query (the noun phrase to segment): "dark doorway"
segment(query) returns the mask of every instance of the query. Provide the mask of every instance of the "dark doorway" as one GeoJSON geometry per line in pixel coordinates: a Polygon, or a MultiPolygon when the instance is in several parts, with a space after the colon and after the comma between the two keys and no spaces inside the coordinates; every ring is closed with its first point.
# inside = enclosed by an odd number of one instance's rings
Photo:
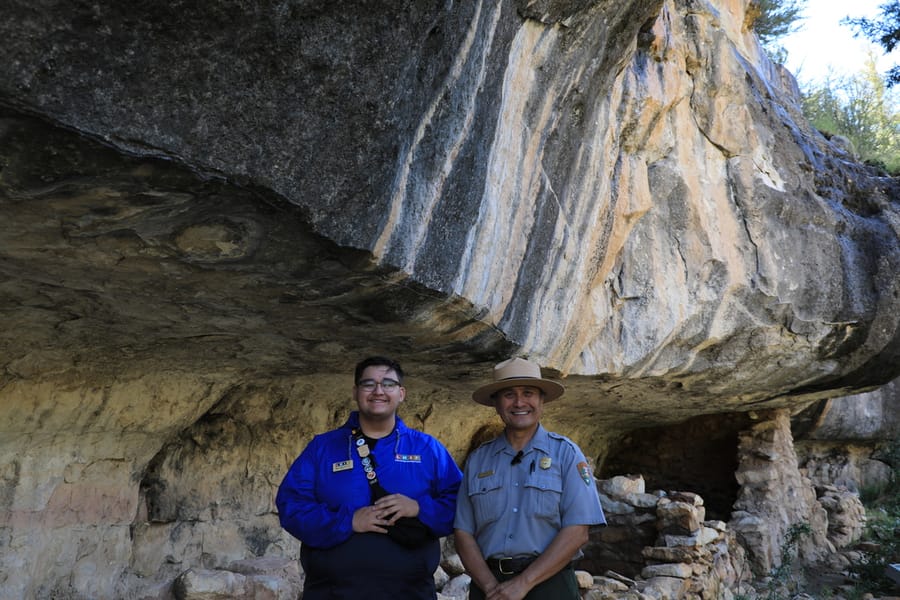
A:
{"type": "Polygon", "coordinates": [[[700,416],[672,426],[648,428],[633,431],[613,446],[601,469],[600,479],[625,474],[638,474],[643,476],[647,490],[686,491],[698,494],[704,499],[707,520],[728,521],[739,489],[735,477],[738,466],[738,434],[749,427],[750,419],[743,413],[700,416]]]}

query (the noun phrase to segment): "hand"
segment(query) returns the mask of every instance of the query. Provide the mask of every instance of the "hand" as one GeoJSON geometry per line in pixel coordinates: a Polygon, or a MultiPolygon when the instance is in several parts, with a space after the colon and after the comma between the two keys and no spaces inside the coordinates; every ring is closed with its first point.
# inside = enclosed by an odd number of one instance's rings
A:
{"type": "Polygon", "coordinates": [[[522,600],[530,591],[531,587],[526,585],[521,577],[515,577],[500,584],[485,593],[486,600],[522,600]]]}
{"type": "Polygon", "coordinates": [[[417,517],[419,513],[419,505],[417,501],[401,494],[391,494],[378,499],[374,504],[380,516],[387,519],[387,525],[393,525],[402,517],[417,517]]]}
{"type": "Polygon", "coordinates": [[[391,523],[386,519],[381,516],[382,511],[374,506],[364,506],[354,512],[352,520],[352,525],[353,531],[359,533],[368,532],[387,533],[385,527],[391,523]]]}

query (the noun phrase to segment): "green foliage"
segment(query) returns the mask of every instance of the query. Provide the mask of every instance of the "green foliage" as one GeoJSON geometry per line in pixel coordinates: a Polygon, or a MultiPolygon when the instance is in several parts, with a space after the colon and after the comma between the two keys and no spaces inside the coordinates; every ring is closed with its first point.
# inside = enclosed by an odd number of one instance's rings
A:
{"type": "Polygon", "coordinates": [[[828,136],[842,136],[849,141],[852,149],[862,161],[878,166],[893,174],[900,172],[900,97],[896,91],[887,87],[876,70],[874,57],[870,54],[863,71],[854,76],[841,78],[830,77],[823,83],[809,85],[804,95],[804,112],[814,126],[828,136]]]}
{"type": "Polygon", "coordinates": [[[806,0],[756,0],[752,5],[751,10],[758,15],[753,22],[753,28],[759,38],[764,45],[771,43],[797,30],[802,19],[800,15],[805,5],[806,0]]]}
{"type": "Polygon", "coordinates": [[[900,515],[876,509],[875,511],[867,511],[867,515],[875,521],[867,524],[867,537],[872,544],[863,554],[864,558],[861,562],[851,566],[850,571],[853,575],[858,587],[861,591],[876,594],[890,593],[895,587],[894,582],[887,577],[885,571],[889,564],[896,564],[900,559],[900,515]]]}
{"type": "Polygon", "coordinates": [[[892,474],[890,481],[866,502],[867,521],[864,539],[870,543],[862,547],[866,548],[863,562],[852,566],[851,571],[854,575],[859,589],[864,592],[875,593],[890,593],[895,585],[885,574],[886,565],[900,562],[900,437],[884,448],[882,454],[879,458],[891,466],[892,474]]]}
{"type": "MultiPolygon", "coordinates": [[[[876,19],[858,18],[852,18],[848,17],[842,20],[843,24],[849,25],[855,29],[857,37],[861,35],[882,47],[886,53],[891,52],[900,42],[900,0],[893,0],[879,5],[880,13],[876,19]]],[[[891,68],[886,77],[889,87],[900,82],[900,66],[895,66],[891,68]]]]}
{"type": "Polygon", "coordinates": [[[890,514],[900,515],[900,437],[879,449],[875,456],[879,460],[889,465],[892,471],[892,476],[886,484],[874,488],[866,489],[861,498],[865,506],[880,509],[890,514]]]}
{"type": "Polygon", "coordinates": [[[748,15],[752,22],[752,27],[766,51],[775,62],[782,63],[786,60],[786,50],[778,44],[779,40],[785,36],[798,30],[802,20],[801,13],[807,0],[756,0],[748,7],[748,15]]]}
{"type": "Polygon", "coordinates": [[[766,598],[768,600],[780,600],[784,597],[781,592],[791,587],[797,544],[801,537],[812,532],[810,525],[805,522],[793,523],[789,528],[781,547],[780,558],[780,564],[770,572],[767,587],[768,592],[766,598]]]}

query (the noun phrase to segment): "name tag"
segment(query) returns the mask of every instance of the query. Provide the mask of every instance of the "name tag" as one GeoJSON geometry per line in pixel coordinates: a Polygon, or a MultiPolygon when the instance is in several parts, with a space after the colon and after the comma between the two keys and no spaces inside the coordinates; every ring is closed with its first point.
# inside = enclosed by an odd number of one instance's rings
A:
{"type": "Polygon", "coordinates": [[[399,462],[416,463],[421,463],[421,455],[401,454],[395,454],[395,461],[399,462]]]}
{"type": "Polygon", "coordinates": [[[332,468],[333,472],[337,472],[342,471],[349,470],[353,469],[353,460],[348,460],[344,461],[333,463],[332,468]]]}
{"type": "Polygon", "coordinates": [[[495,473],[492,469],[488,471],[482,472],[477,474],[477,478],[483,478],[491,476],[495,473]]]}

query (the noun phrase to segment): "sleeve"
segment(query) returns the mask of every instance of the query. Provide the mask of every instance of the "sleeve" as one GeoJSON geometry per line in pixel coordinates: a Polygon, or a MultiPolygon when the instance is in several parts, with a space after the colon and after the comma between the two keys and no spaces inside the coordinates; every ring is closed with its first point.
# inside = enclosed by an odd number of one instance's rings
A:
{"type": "Polygon", "coordinates": [[[461,484],[459,489],[455,512],[454,527],[475,536],[475,530],[474,513],[468,490],[468,482],[469,464],[467,463],[461,484]]]}
{"type": "Polygon", "coordinates": [[[562,465],[563,491],[560,509],[561,513],[561,526],[602,524],[606,522],[600,502],[595,481],[587,460],[580,449],[572,443],[567,441],[571,451],[567,453],[565,464],[562,465]]]}
{"type": "Polygon", "coordinates": [[[419,504],[419,519],[436,535],[440,537],[448,535],[452,532],[455,508],[461,479],[461,471],[445,447],[436,439],[431,438],[429,451],[433,454],[434,466],[430,488],[430,494],[417,500],[419,504]]]}
{"type": "Polygon", "coordinates": [[[335,511],[317,499],[316,486],[324,485],[316,466],[320,464],[329,464],[323,455],[324,449],[320,439],[316,437],[304,450],[291,466],[280,485],[276,497],[276,504],[281,525],[287,532],[309,546],[319,548],[333,547],[350,538],[353,533],[352,524],[353,513],[348,506],[340,506],[335,511]]]}

